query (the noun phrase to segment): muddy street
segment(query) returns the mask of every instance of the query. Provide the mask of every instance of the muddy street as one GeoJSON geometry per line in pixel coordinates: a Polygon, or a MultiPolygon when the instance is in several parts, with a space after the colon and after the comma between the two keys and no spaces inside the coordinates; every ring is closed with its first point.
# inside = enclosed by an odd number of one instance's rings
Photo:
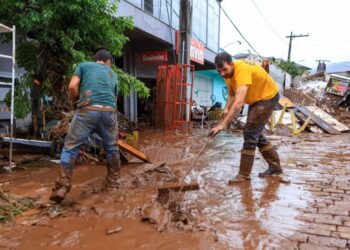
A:
{"type": "Polygon", "coordinates": [[[237,173],[243,139],[241,133],[221,133],[213,139],[206,138],[208,130],[197,130],[190,136],[170,135],[152,131],[140,133],[139,138],[127,143],[139,148],[149,156],[152,162],[166,162],[165,166],[155,168],[150,164],[145,164],[129,156],[130,162],[122,166],[120,188],[115,193],[104,193],[100,190],[106,171],[103,163],[93,163],[76,166],[73,178],[73,188],[62,205],[53,205],[48,200],[54,180],[59,172],[59,166],[49,161],[37,161],[13,172],[0,175],[1,188],[13,195],[27,196],[35,198],[35,207],[25,212],[11,221],[0,224],[0,247],[11,249],[349,249],[350,237],[350,135],[303,134],[297,137],[269,135],[271,142],[278,147],[284,172],[282,177],[259,178],[258,173],[266,169],[268,165],[257,151],[251,181],[231,186],[226,183],[237,173]],[[174,219],[172,212],[157,204],[157,187],[178,182],[201,148],[209,140],[209,141],[186,179],[186,183],[198,182],[200,190],[185,192],[180,207],[181,211],[180,218],[174,219]]]}

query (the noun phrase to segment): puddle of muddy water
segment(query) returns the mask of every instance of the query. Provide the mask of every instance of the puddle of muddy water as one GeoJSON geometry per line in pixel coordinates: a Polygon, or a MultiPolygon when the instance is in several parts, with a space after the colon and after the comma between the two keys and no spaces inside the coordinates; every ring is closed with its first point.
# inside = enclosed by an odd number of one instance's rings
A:
{"type": "Polygon", "coordinates": [[[301,223],[295,219],[299,210],[307,206],[305,200],[300,200],[300,197],[308,194],[297,185],[292,184],[288,185],[280,183],[278,179],[271,178],[265,179],[257,178],[258,172],[266,168],[266,164],[261,160],[256,160],[252,175],[252,181],[234,186],[227,186],[228,180],[237,173],[240,159],[240,151],[242,143],[242,138],[238,135],[231,135],[229,136],[219,136],[213,141],[211,146],[198,162],[196,170],[191,176],[197,180],[201,186],[201,191],[187,195],[188,206],[194,208],[194,212],[199,220],[209,228],[215,229],[218,234],[220,241],[225,242],[229,248],[258,249],[262,247],[269,247],[275,245],[281,240],[282,236],[292,232],[299,227],[301,223]]]}
{"type": "MultiPolygon", "coordinates": [[[[113,248],[120,249],[260,249],[278,247],[281,240],[297,231],[304,223],[296,218],[309,204],[314,198],[309,191],[304,189],[304,184],[312,180],[327,180],[326,176],[320,174],[317,170],[327,171],[338,164],[348,164],[338,157],[347,157],[347,153],[332,154],[332,149],[350,150],[348,141],[341,139],[322,144],[322,138],[316,136],[307,140],[303,138],[274,137],[273,143],[277,145],[286,178],[291,180],[290,184],[281,183],[278,178],[258,179],[258,173],[266,169],[268,165],[257,152],[251,181],[234,186],[227,186],[228,180],[238,172],[240,153],[243,141],[240,133],[231,134],[221,133],[214,140],[210,141],[186,179],[187,183],[196,182],[200,185],[200,190],[185,193],[181,207],[190,217],[194,232],[190,233],[181,232],[174,222],[169,224],[162,234],[157,231],[157,225],[140,222],[143,208],[154,204],[157,194],[156,187],[166,183],[179,181],[182,175],[207,139],[207,131],[199,131],[190,136],[165,135],[155,132],[146,135],[140,134],[137,144],[139,148],[145,150],[152,160],[165,160],[170,171],[161,172],[149,171],[149,166],[136,162],[122,167],[121,188],[111,195],[102,194],[96,191],[102,184],[106,170],[103,165],[78,166],[74,173],[72,190],[63,206],[60,216],[48,220],[42,213],[34,216],[45,218],[46,222],[30,228],[23,225],[14,225],[13,229],[5,226],[0,229],[8,239],[20,236],[20,249],[109,249],[113,248]],[[106,228],[121,227],[121,232],[106,236],[106,228]]],[[[31,178],[12,183],[9,187],[11,192],[21,195],[39,195],[42,202],[47,201],[53,181],[58,173],[58,169],[43,168],[31,172],[31,178]]]]}

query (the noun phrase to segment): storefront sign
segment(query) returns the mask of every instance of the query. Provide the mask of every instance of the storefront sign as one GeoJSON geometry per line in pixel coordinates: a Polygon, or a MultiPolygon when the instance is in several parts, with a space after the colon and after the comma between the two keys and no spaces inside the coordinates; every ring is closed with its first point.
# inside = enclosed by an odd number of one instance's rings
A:
{"type": "Polygon", "coordinates": [[[141,53],[141,62],[146,64],[147,63],[153,63],[164,62],[168,61],[168,54],[166,50],[161,50],[163,51],[153,51],[149,52],[141,53]]]}
{"type": "MultiPolygon", "coordinates": [[[[204,63],[204,52],[205,48],[203,44],[199,41],[193,38],[191,38],[190,49],[190,60],[203,65],[204,63]]],[[[179,45],[180,41],[180,34],[178,29],[176,32],[176,54],[180,53],[181,50],[179,45]]]]}
{"type": "Polygon", "coordinates": [[[198,63],[203,65],[204,63],[204,45],[200,42],[197,40],[193,38],[191,38],[190,53],[190,60],[191,60],[198,63]]]}

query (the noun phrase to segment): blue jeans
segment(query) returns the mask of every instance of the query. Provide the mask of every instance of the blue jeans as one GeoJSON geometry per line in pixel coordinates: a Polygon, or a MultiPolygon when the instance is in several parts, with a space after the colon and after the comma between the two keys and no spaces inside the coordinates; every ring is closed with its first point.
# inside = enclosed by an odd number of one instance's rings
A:
{"type": "Polygon", "coordinates": [[[73,171],[74,163],[82,145],[88,142],[88,139],[91,134],[96,133],[102,138],[104,150],[105,150],[107,162],[115,159],[119,160],[119,149],[116,144],[117,126],[118,126],[115,112],[107,111],[102,111],[82,109],[78,109],[75,113],[71,123],[69,131],[65,139],[64,147],[61,156],[61,165],[68,171],[73,171]]]}

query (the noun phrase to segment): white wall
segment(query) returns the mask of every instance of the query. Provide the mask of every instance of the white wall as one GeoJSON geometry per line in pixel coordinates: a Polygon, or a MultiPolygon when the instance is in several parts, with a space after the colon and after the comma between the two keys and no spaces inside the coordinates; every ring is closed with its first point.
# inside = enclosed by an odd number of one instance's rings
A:
{"type": "Polygon", "coordinates": [[[270,72],[271,77],[274,79],[279,86],[280,88],[280,92],[283,93],[283,84],[285,81],[285,89],[289,89],[291,87],[292,83],[292,76],[284,71],[273,64],[270,64],[269,70],[270,72]]]}

